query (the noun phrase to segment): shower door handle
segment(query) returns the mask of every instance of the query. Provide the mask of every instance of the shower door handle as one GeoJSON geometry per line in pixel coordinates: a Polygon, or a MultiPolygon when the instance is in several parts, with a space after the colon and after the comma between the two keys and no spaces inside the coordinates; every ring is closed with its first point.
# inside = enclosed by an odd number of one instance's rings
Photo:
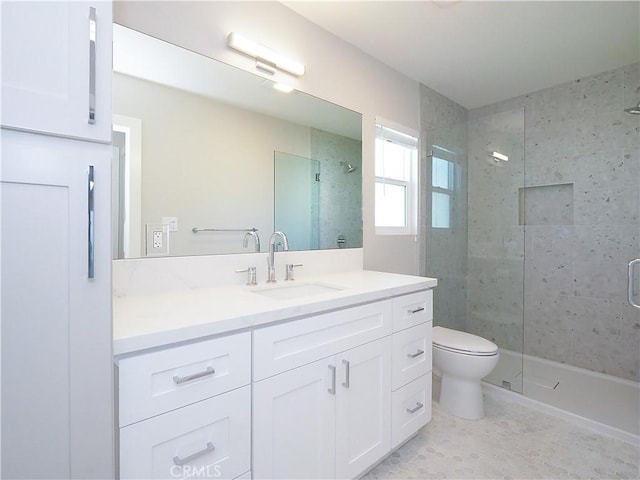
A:
{"type": "Polygon", "coordinates": [[[640,305],[634,302],[633,297],[634,291],[636,290],[635,286],[634,275],[634,267],[636,264],[640,264],[640,258],[638,258],[633,260],[628,263],[628,302],[634,307],[640,309],[640,305]]]}

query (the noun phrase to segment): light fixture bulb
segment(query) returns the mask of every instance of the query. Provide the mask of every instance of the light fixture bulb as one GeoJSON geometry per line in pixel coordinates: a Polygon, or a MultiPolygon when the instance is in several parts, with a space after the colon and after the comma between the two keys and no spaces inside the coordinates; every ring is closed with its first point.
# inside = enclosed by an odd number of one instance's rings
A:
{"type": "Polygon", "coordinates": [[[507,155],[494,151],[493,151],[491,155],[492,159],[493,158],[497,161],[502,161],[506,162],[510,159],[509,158],[507,155]]]}

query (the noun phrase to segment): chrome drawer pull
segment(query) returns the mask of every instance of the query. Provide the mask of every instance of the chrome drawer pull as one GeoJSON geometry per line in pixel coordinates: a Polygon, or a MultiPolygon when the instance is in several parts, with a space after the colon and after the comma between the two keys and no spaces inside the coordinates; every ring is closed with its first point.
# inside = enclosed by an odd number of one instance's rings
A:
{"type": "Polygon", "coordinates": [[[89,12],[89,113],[88,124],[95,124],[96,102],[96,50],[97,32],[96,9],[95,7],[90,7],[89,12]]]}
{"type": "Polygon", "coordinates": [[[88,250],[88,262],[87,277],[92,280],[95,276],[95,218],[94,195],[95,182],[94,179],[94,166],[90,165],[88,168],[87,177],[87,188],[88,210],[88,230],[87,232],[88,236],[87,240],[88,250]]]}
{"type": "Polygon", "coordinates": [[[407,356],[409,358],[415,358],[424,354],[425,353],[424,350],[417,350],[417,352],[413,354],[408,353],[407,356]]]}
{"type": "Polygon", "coordinates": [[[350,362],[346,360],[343,359],[342,362],[345,366],[345,381],[341,384],[346,388],[350,388],[350,362]]]}
{"type": "Polygon", "coordinates": [[[331,386],[328,390],[329,394],[335,395],[336,393],[336,367],[333,365],[328,365],[328,367],[331,371],[332,373],[332,377],[331,386]]]}
{"type": "Polygon", "coordinates": [[[423,408],[424,406],[422,403],[418,402],[417,402],[415,407],[413,409],[409,408],[406,409],[408,413],[412,414],[423,408]]]}
{"type": "Polygon", "coordinates": [[[180,458],[179,456],[174,456],[173,459],[174,464],[178,466],[182,466],[206,454],[214,451],[215,449],[214,445],[210,442],[207,442],[206,446],[207,447],[195,453],[184,458],[180,458]]]}
{"type": "Polygon", "coordinates": [[[215,374],[215,370],[211,367],[207,367],[205,371],[182,377],[177,376],[173,376],[173,381],[178,385],[194,380],[215,374]]]}
{"type": "Polygon", "coordinates": [[[419,308],[412,310],[408,310],[408,313],[411,314],[415,314],[425,310],[425,308],[423,307],[419,307],[419,308]]]}

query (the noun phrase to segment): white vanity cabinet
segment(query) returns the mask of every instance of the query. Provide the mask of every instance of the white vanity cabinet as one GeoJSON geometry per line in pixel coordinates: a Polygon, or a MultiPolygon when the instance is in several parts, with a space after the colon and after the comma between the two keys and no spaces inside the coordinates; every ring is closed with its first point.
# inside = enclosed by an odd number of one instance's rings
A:
{"type": "Polygon", "coordinates": [[[22,130],[109,143],[111,139],[112,3],[108,1],[65,1],[43,2],[4,1],[0,4],[2,24],[2,70],[2,126],[22,130]]]}
{"type": "Polygon", "coordinates": [[[397,295],[378,287],[385,274],[363,273],[355,278],[372,277],[376,282],[374,293],[359,293],[327,300],[321,308],[311,302],[307,311],[299,305],[283,308],[281,304],[265,302],[265,319],[257,312],[253,318],[240,317],[237,323],[243,330],[180,345],[148,347],[144,350],[130,350],[117,357],[119,394],[120,478],[176,478],[207,475],[219,478],[292,479],[315,478],[358,478],[419,430],[431,417],[431,347],[432,293],[427,289],[397,295]]]}
{"type": "Polygon", "coordinates": [[[287,323],[254,331],[253,440],[253,478],[357,478],[430,420],[431,376],[431,291],[422,291],[415,293],[287,323]]]}
{"type": "Polygon", "coordinates": [[[118,363],[120,446],[120,478],[128,479],[186,478],[192,476],[211,478],[236,478],[250,470],[251,421],[251,333],[245,332],[121,358],[118,363]]]}

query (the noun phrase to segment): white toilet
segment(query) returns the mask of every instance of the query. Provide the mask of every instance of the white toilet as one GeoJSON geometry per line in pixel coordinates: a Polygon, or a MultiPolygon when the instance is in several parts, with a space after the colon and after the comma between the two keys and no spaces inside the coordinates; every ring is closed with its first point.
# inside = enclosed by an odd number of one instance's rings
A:
{"type": "Polygon", "coordinates": [[[484,410],[481,383],[481,379],[490,373],[497,364],[499,356],[497,345],[488,340],[475,335],[437,326],[433,328],[433,355],[434,373],[439,373],[442,379],[439,400],[440,407],[447,412],[455,416],[467,419],[481,419],[484,415],[484,410]]]}

